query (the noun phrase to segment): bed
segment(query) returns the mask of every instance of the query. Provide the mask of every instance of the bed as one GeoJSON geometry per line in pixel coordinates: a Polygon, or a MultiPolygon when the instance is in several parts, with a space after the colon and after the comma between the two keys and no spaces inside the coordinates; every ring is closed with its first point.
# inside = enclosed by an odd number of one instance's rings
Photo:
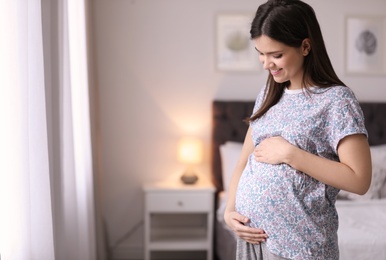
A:
{"type": "MultiPolygon", "coordinates": [[[[362,196],[341,191],[336,205],[339,216],[339,224],[338,235],[341,260],[379,260],[386,259],[386,103],[360,103],[365,116],[366,127],[369,134],[369,142],[371,149],[373,168],[373,180],[369,192],[362,196]]],[[[235,236],[226,226],[223,220],[223,213],[225,208],[226,194],[231,175],[237,161],[248,126],[242,121],[252,113],[254,101],[214,101],[212,107],[212,126],[211,165],[212,179],[217,189],[214,247],[216,259],[223,260],[234,260],[236,243],[235,236]]]]}

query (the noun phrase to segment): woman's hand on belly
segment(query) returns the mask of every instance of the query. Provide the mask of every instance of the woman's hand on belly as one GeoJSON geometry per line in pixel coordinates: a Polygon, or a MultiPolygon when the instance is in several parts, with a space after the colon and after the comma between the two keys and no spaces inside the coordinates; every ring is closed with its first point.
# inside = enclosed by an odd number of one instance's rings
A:
{"type": "Polygon", "coordinates": [[[232,212],[225,212],[224,217],[224,219],[226,223],[233,231],[237,236],[246,241],[253,244],[258,244],[262,242],[266,241],[267,235],[264,230],[256,228],[253,228],[246,225],[249,221],[249,219],[235,211],[230,211],[232,212]]]}
{"type": "Polygon", "coordinates": [[[272,164],[276,164],[285,163],[287,156],[290,152],[293,145],[291,144],[283,138],[279,136],[274,136],[276,137],[271,137],[263,140],[259,145],[255,147],[254,152],[254,156],[256,161],[264,163],[272,164]]]}

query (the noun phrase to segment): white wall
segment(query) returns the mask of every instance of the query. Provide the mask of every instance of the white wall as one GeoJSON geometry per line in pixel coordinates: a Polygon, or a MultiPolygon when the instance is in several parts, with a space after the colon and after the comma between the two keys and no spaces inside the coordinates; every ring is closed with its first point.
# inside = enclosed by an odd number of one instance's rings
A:
{"type": "MultiPolygon", "coordinates": [[[[242,99],[253,100],[264,82],[266,75],[262,72],[250,72],[240,73],[215,71],[215,16],[220,13],[254,13],[258,5],[264,1],[248,0],[103,0],[92,1],[96,86],[99,97],[100,144],[102,191],[103,212],[107,227],[109,243],[116,257],[127,254],[140,254],[142,243],[142,230],[138,229],[126,240],[127,233],[136,226],[140,226],[143,218],[143,194],[141,189],[142,183],[162,180],[180,172],[183,167],[176,161],[176,149],[178,138],[187,135],[194,135],[203,139],[206,147],[205,161],[200,171],[207,175],[209,171],[209,148],[211,125],[211,102],[215,99],[242,99]]],[[[350,86],[361,101],[386,101],[386,77],[361,77],[344,75],[344,18],[346,14],[386,15],[386,0],[327,0],[323,1],[308,0],[315,10],[319,19],[331,59],[338,74],[344,82],[350,86]]]]}

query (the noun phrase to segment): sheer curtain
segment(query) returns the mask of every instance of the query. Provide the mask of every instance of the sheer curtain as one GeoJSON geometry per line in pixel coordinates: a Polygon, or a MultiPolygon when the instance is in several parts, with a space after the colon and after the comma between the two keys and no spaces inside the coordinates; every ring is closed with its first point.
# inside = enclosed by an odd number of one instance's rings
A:
{"type": "Polygon", "coordinates": [[[88,74],[86,44],[86,0],[0,0],[0,32],[2,36],[0,43],[0,144],[0,251],[2,260],[13,259],[74,259],[91,260],[96,259],[95,224],[92,158],[91,153],[90,119],[88,87],[88,74]]]}

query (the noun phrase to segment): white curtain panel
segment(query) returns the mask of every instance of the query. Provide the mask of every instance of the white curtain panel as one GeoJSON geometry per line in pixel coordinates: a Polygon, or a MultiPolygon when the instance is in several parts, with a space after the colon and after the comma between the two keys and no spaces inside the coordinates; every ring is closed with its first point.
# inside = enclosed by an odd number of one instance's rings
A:
{"type": "Polygon", "coordinates": [[[0,226],[0,246],[1,259],[54,259],[53,234],[48,154],[44,77],[44,71],[42,41],[41,10],[39,1],[2,1],[0,9],[0,22],[2,38],[0,48],[1,75],[0,80],[0,109],[2,125],[0,135],[0,155],[1,161],[0,168],[0,199],[1,203],[0,226]]]}
{"type": "Polygon", "coordinates": [[[63,203],[61,211],[65,213],[60,231],[56,236],[57,240],[62,242],[60,246],[63,259],[96,259],[95,252],[95,224],[92,165],[89,102],[86,32],[85,1],[73,0],[59,1],[59,15],[63,20],[58,23],[63,25],[58,39],[62,39],[62,48],[60,52],[61,76],[61,97],[62,133],[61,137],[62,177],[62,193],[66,194],[61,198],[63,203]]]}
{"type": "Polygon", "coordinates": [[[93,171],[92,167],[87,68],[85,0],[55,0],[51,1],[31,0],[0,0],[0,74],[0,260],[48,259],[73,259],[92,260],[96,259],[94,218],[93,171]],[[46,14],[53,27],[44,31],[48,24],[42,24],[42,10],[55,13],[46,14]],[[42,2],[50,7],[42,9],[42,2]],[[59,119],[52,116],[59,115],[59,119]]]}

